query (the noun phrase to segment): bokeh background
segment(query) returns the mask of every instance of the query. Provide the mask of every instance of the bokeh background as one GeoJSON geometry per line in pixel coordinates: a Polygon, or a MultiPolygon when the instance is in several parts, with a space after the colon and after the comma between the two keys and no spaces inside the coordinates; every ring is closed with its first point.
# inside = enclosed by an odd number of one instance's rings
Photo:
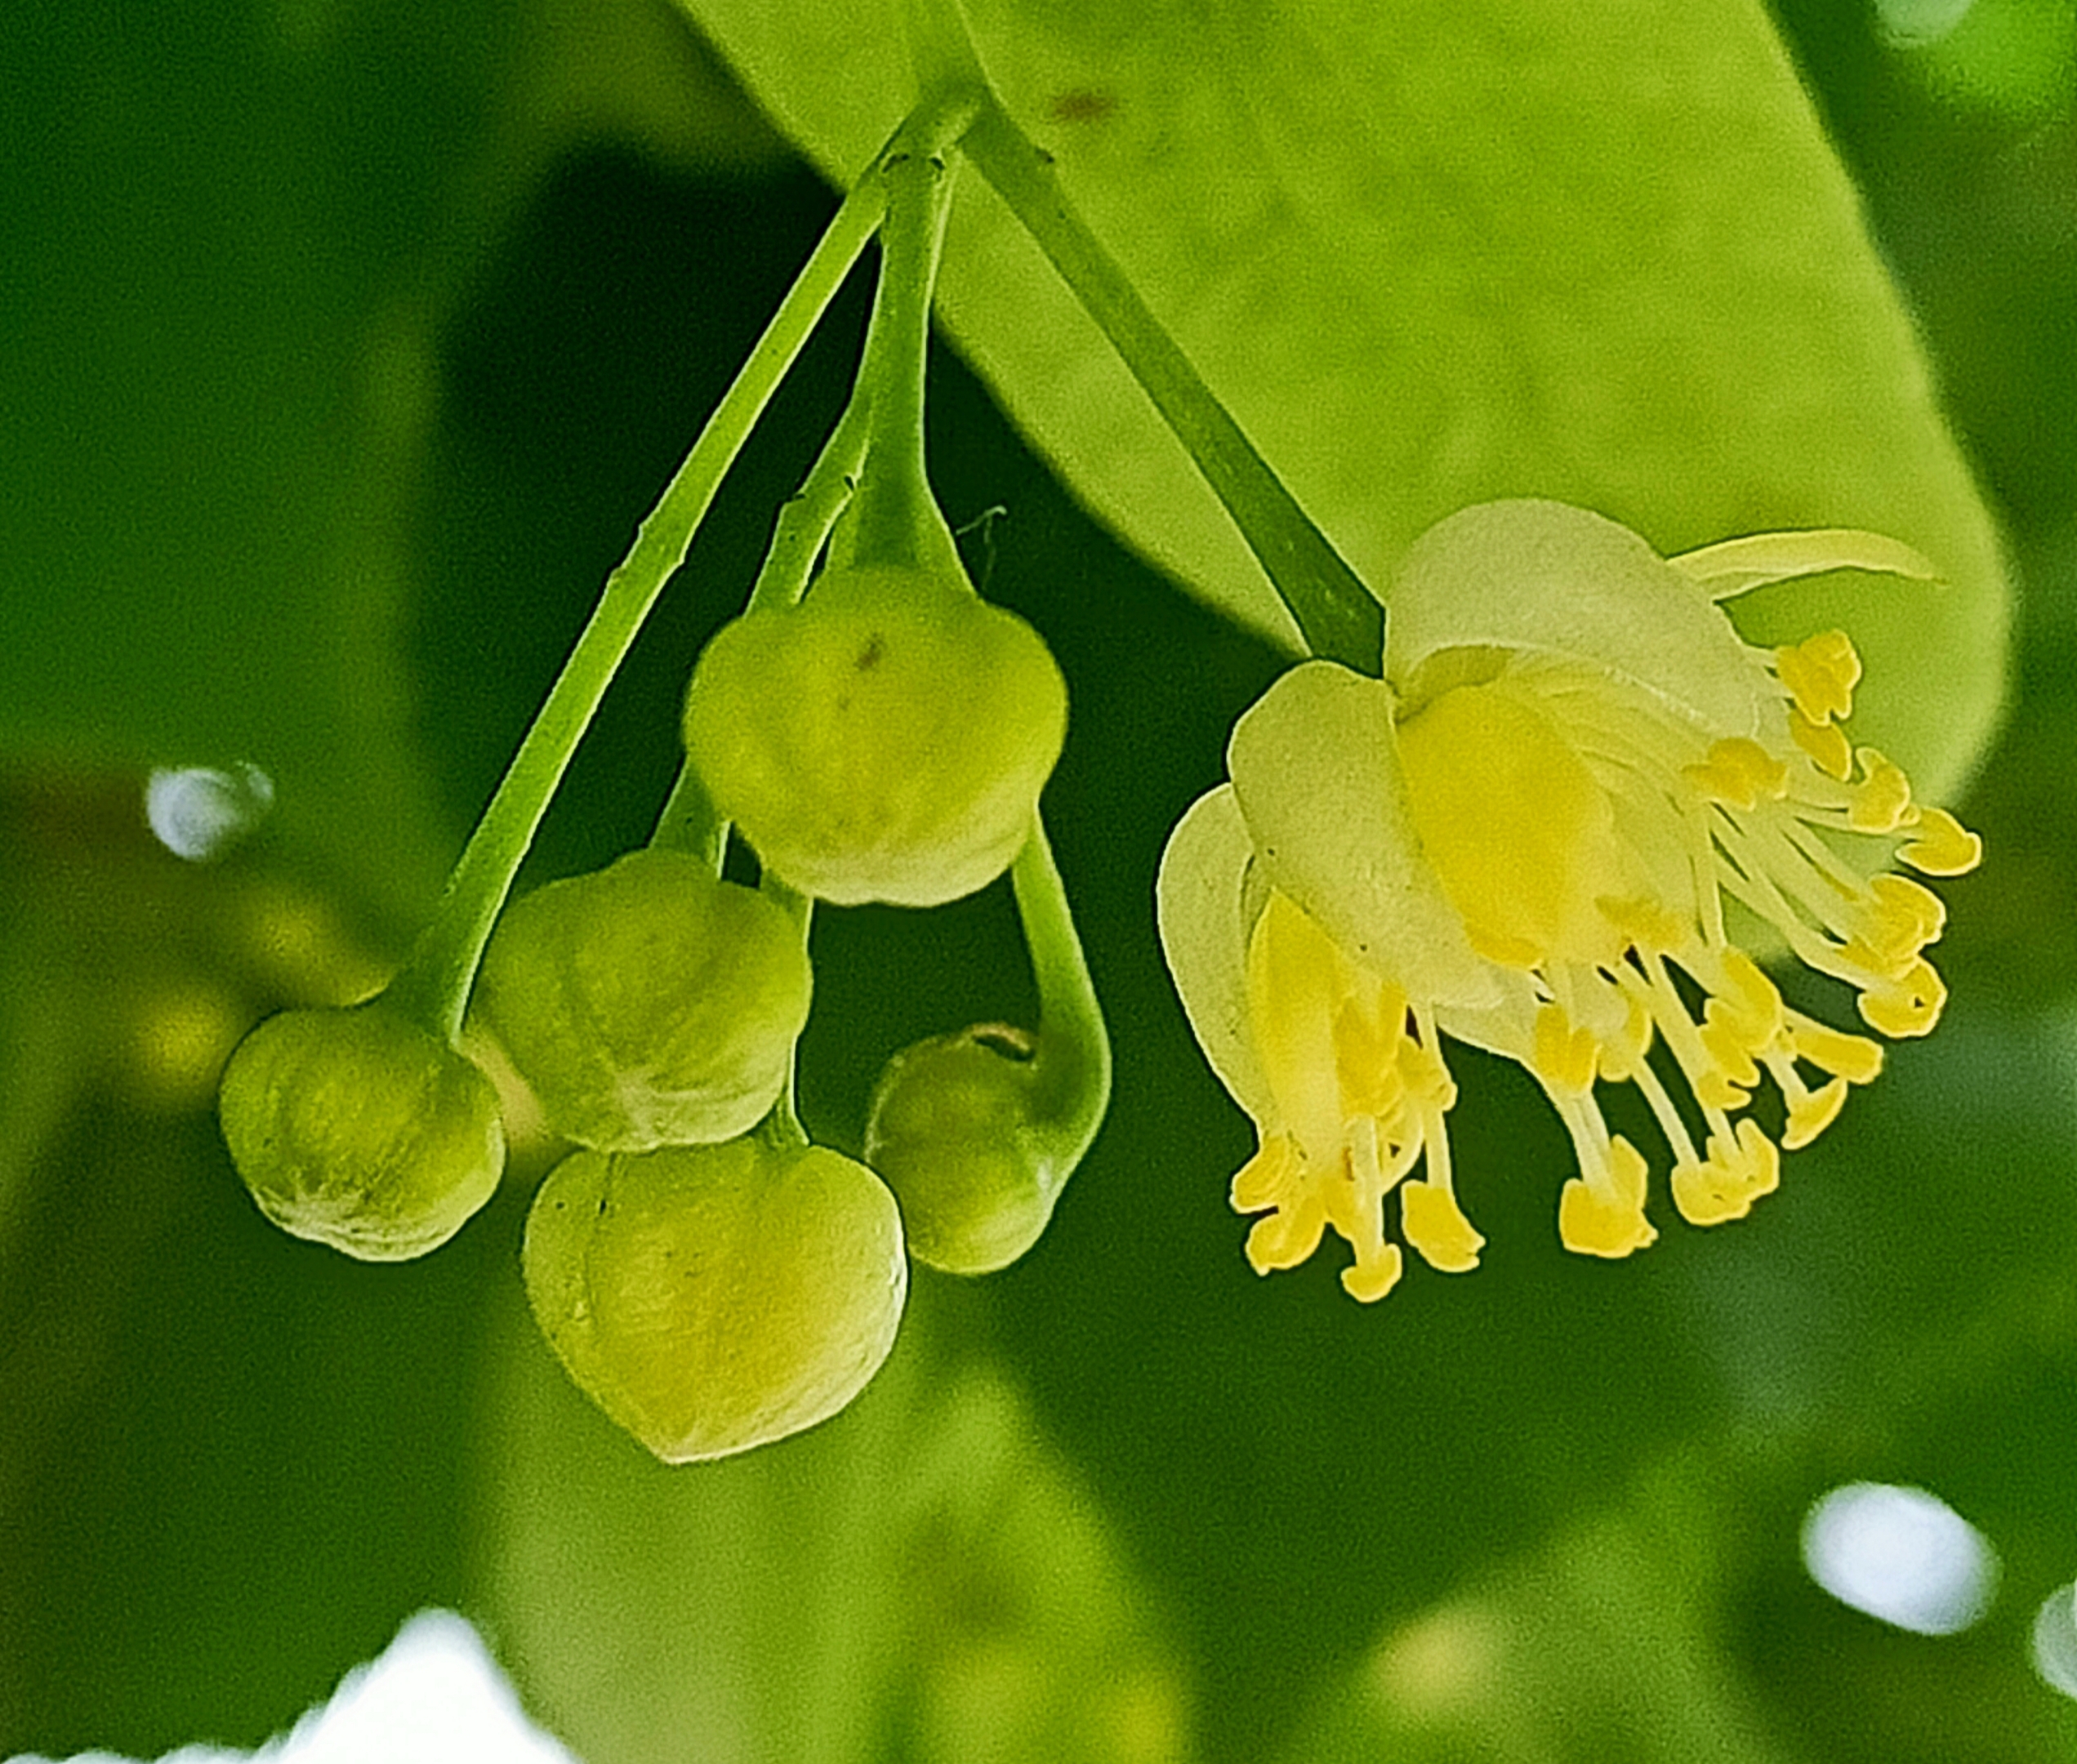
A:
{"type": "MultiPolygon", "coordinates": [[[[662,1758],[2032,1761],[2077,1753],[2077,10],[2053,0],[1782,0],[1777,19],[1865,202],[2008,541],[2020,595],[2008,725],[1962,808],[1991,857],[1949,892],[1950,1010],[1744,1225],[1663,1240],[1618,1267],[1565,1258],[1550,1232],[1563,1134],[1519,1072],[1464,1055],[1453,1131],[1468,1205],[1491,1245],[1475,1278],[1411,1277],[1376,1311],[1348,1303],[1326,1263],[1258,1281],[1223,1189],[1252,1139],[1190,1042],[1152,937],[1152,877],[1168,827],[1220,773],[1226,730],[1283,660],[1188,598],[1095,528],[947,351],[930,394],[933,474],[977,577],[1045,633],[1072,684],[1075,719],[1048,814],[1120,1049],[1115,1114],[1037,1250],[985,1284],[919,1276],[903,1348],[856,1410],[806,1438],[723,1468],[662,1471],[568,1388],[524,1316],[516,1253],[537,1145],[482,1218],[424,1263],[371,1269],[280,1236],[250,1206],[216,1138],[212,1080],[229,1045],[263,1009],[363,991],[397,956],[609,569],[834,207],[672,13],[626,0],[337,4],[130,7],[105,0],[0,24],[7,104],[0,626],[11,650],[0,755],[0,1753],[259,1744],[429,1605],[477,1621],[536,1715],[595,1764],[662,1758]],[[1798,1539],[1814,1502],[1863,1481],[1928,1489],[1970,1522],[1999,1565],[1974,1621],[1928,1635],[1854,1610],[1813,1584],[1798,1539]],[[147,823],[144,755],[159,768],[216,767],[228,838],[184,858],[147,823]],[[322,814],[234,771],[259,755],[328,781],[322,814]]],[[[866,304],[854,287],[758,433],[573,766],[527,872],[538,880],[599,864],[644,838],[675,770],[676,707],[693,656],[741,599],[782,501],[840,407],[866,304]]],[[[938,913],[825,912],[801,1083],[810,1128],[852,1148],[881,1061],[920,1036],[1033,1009],[1012,910],[1001,887],[938,913]]]]}

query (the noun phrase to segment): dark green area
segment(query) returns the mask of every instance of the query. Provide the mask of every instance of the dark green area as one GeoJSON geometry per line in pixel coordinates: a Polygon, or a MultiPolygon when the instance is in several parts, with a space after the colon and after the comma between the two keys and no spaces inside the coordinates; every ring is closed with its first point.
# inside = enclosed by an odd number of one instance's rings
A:
{"type": "MultiPolygon", "coordinates": [[[[2004,745],[1966,809],[1991,844],[1981,874],[1950,888],[1950,1022],[1908,1049],[1754,1220],[1713,1234],[1670,1225],[1650,1254],[1616,1267],[1563,1256],[1551,1219],[1564,1138],[1527,1081],[1468,1054],[1451,1129],[1466,1205],[1491,1247],[1461,1280],[1416,1271],[1375,1310],[1348,1301],[1324,1257],[1258,1281],[1226,1177],[1251,1147],[1183,1022],[1154,939],[1152,878],[1169,828],[1221,769],[1231,721],[1282,664],[1122,553],[1020,443],[948,355],[930,409],[933,474],[992,595],[1047,636],[1073,693],[1067,754],[1046,798],[1119,1057],[1114,1116],[1024,1263],[975,1289],[919,1272],[939,1365],[993,1364],[1028,1396],[1045,1450],[1066,1467],[1046,1522],[1094,1510],[1145,1605],[1136,1634],[1172,1642],[1195,1706],[1192,1756],[1673,1760],[1678,1711],[1712,1756],[1986,1764],[2077,1754],[2077,1713],[2032,1676],[2026,1634],[2039,1602],[2077,1575],[2077,111],[1969,109],[1919,81],[1855,9],[1785,0],[1781,11],[1928,334],[1957,421],[2008,523],[2022,590],[2017,699],[2004,745]],[[1860,1477],[1937,1489],[1991,1537],[2006,1582],[1979,1630],[1950,1642],[1902,1636],[1812,1589],[1794,1552],[1795,1526],[1817,1494],[1860,1477]],[[1384,1632],[1476,1597],[1526,1635],[1607,1634],[1577,1668],[1504,1677],[1518,1702],[1480,1722],[1393,1726],[1344,1682],[1384,1632]]],[[[211,688],[154,684],[181,619],[140,563],[154,536],[110,536],[119,568],[105,590],[8,620],[60,675],[92,661],[152,699],[154,719],[203,732],[193,753],[91,740],[69,703],[52,744],[0,755],[0,1753],[256,1744],[328,1693],[413,1610],[453,1604],[494,1624],[498,1533],[484,1517],[506,1381],[522,1185],[420,1264],[366,1268],[289,1240],[250,1207],[216,1138],[205,1085],[145,1089],[124,1062],[135,1012],[213,987],[247,1015],[293,990],[252,953],[252,904],[278,884],[330,900],[353,935],[393,947],[395,901],[368,880],[423,858],[417,810],[386,818],[388,768],[457,843],[631,534],[831,210],[805,173],[694,178],[633,144],[571,148],[425,333],[442,389],[405,495],[376,499],[395,544],[402,637],[342,676],[406,704],[339,812],[354,818],[303,841],[266,835],[219,865],[190,869],[137,824],[135,762],[229,756],[223,738],[262,739],[265,715],[181,722],[211,688]]],[[[193,427],[207,376],[287,372],[319,321],[366,318],[370,287],[432,227],[420,164],[479,141],[480,89],[447,32],[373,52],[410,9],[310,10],[337,34],[312,93],[238,57],[233,8],[152,55],[97,61],[96,44],[136,33],[126,14],[18,22],[3,46],[47,129],[128,119],[119,163],[163,162],[105,210],[100,164],[47,150],[19,111],[7,139],[16,270],[149,211],[163,279],[142,290],[166,338],[117,325],[87,419],[29,385],[14,485],[48,483],[10,523],[98,543],[78,421],[123,431],[140,466],[177,474],[202,462],[245,487],[195,529],[235,552],[278,492],[193,427]],[[285,334],[233,349],[213,290],[314,304],[285,334]],[[332,156],[261,174],[313,133],[332,156]]],[[[841,404],[863,289],[844,301],[727,486],[550,812],[528,878],[608,862],[645,835],[675,768],[677,706],[704,638],[741,603],[769,528],[841,404]]],[[[1029,1017],[1015,922],[1003,886],[933,914],[826,911],[816,924],[817,1006],[803,1049],[803,1111],[820,1136],[854,1148],[880,1062],[896,1047],[974,1021],[1029,1017]]],[[[886,1677],[900,1756],[956,1756],[929,1711],[943,1664],[975,1637],[1040,1636],[1065,1672],[1094,1676],[1059,1640],[1045,1526],[946,1501],[898,1586],[930,1588],[886,1677]]],[[[333,691],[301,624],[256,641],[242,693],[333,691]]],[[[296,433],[343,394],[305,361],[261,410],[296,433]]],[[[818,1563],[768,1526],[757,1560],[812,1584],[818,1563]]],[[[771,1472],[811,1510],[810,1441],[771,1472]]]]}

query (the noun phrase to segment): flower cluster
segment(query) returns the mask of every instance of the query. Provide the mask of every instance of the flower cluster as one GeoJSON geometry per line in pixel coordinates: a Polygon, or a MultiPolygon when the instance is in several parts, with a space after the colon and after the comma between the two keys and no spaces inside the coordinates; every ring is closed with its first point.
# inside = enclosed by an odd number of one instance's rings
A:
{"type": "Polygon", "coordinates": [[[1763,535],[1669,559],[1614,522],[1558,503],[1516,501],[1461,510],[1411,549],[1393,592],[1382,679],[1314,660],[1285,674],[1235,728],[1228,783],[1193,804],[1170,839],[1158,886],[1162,942],[1188,1014],[1211,1064],[1258,1127],[1259,1149],[1232,1180],[1232,1205],[1256,1218],[1246,1252],[1260,1272],[1304,1261],[1330,1227],[1355,1253],[1342,1282],[1360,1300],[1380,1298],[1401,1276],[1402,1253],[1387,1234],[1387,1197],[1397,1192],[1399,1235],[1437,1269],[1469,1270],[1483,1245],[1455,1195],[1445,1119],[1456,1094],[1443,1054],[1446,1036],[1515,1059],[1537,1080],[1569,1132],[1578,1167],[1559,1197],[1559,1236],[1573,1251],[1621,1258],[1651,1243],[1646,1155],[1607,1125],[1596,1085],[1634,1085],[1669,1149],[1674,1205],[1697,1225],[1740,1218],[1777,1184],[1780,1151],[1807,1145],[1882,1067],[1880,1045],[1791,1009],[1754,956],[1779,951],[1854,988],[1865,1024],[1891,1039],[1930,1031],[1946,993],[1924,952],[1944,926],[1941,902],[1892,863],[1939,877],[1974,867],[1981,843],[1943,810],[1917,804],[1903,771],[1849,732],[1861,661],[1846,634],[1831,630],[1769,653],[1744,644],[1715,602],[1767,581],[1847,566],[1930,577],[1932,568],[1893,541],[1847,532],[1763,535]],[[1763,1083],[1781,1102],[1752,1107],[1763,1083]]]}

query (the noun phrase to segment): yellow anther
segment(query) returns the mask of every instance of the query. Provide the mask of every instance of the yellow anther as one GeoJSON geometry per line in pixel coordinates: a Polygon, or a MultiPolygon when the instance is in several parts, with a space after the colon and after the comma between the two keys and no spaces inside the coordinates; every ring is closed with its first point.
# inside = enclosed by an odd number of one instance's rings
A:
{"type": "Polygon", "coordinates": [[[1946,1000],[1946,989],[1931,964],[1921,957],[1902,978],[1862,991],[1857,1002],[1861,1016],[1870,1026],[1892,1039],[1922,1036],[1936,1027],[1946,1000]]]}
{"type": "Polygon", "coordinates": [[[1761,802],[1781,800],[1787,791],[1788,767],[1755,742],[1740,736],[1719,740],[1710,747],[1705,762],[1683,767],[1683,776],[1707,799],[1749,812],[1761,802]]]}
{"type": "Polygon", "coordinates": [[[1881,1071],[1884,1055],[1879,1045],[1865,1038],[1807,1018],[1798,1021],[1790,1031],[1790,1044],[1796,1056],[1825,1071],[1856,1085],[1871,1084],[1881,1071]]]}
{"type": "Polygon", "coordinates": [[[1553,1087],[1580,1094],[1591,1088],[1601,1050],[1592,1033],[1586,1028],[1571,1025],[1562,1009],[1553,1004],[1545,1004],[1539,1009],[1535,1022],[1531,1065],[1536,1074],[1553,1087]]]}
{"type": "Polygon", "coordinates": [[[1875,834],[1892,833],[1914,822],[1909,780],[1904,773],[1876,750],[1865,746],[1856,751],[1864,778],[1852,791],[1847,819],[1852,831],[1875,834]]]}
{"type": "Polygon", "coordinates": [[[1401,1186],[1402,1226],[1405,1236],[1430,1266],[1445,1272],[1465,1272],[1475,1268],[1485,1240],[1472,1226],[1449,1189],[1431,1182],[1406,1182],[1401,1186]]]}
{"type": "Polygon", "coordinates": [[[1843,782],[1849,777],[1852,768],[1852,745],[1837,724],[1815,722],[1798,708],[1791,707],[1789,715],[1790,732],[1795,742],[1827,775],[1843,782]]]}
{"type": "Polygon", "coordinates": [[[1759,1071],[1751,1056],[1752,1050],[1734,1018],[1723,1009],[1718,1001],[1712,998],[1706,1005],[1698,1036],[1703,1048],[1714,1062],[1718,1076],[1729,1083],[1749,1089],[1759,1082],[1759,1071]]]}
{"type": "Polygon", "coordinates": [[[1843,630],[1833,630],[1816,635],[1798,644],[1776,648],[1775,654],[1776,674],[1792,696],[1798,709],[1813,723],[1822,724],[1850,716],[1853,689],[1861,677],[1861,662],[1849,638],[1843,630]]]}
{"type": "MultiPolygon", "coordinates": [[[[1753,1198],[1757,1199],[1773,1192],[1779,1187],[1780,1157],[1777,1145],[1754,1122],[1749,1120],[1737,1123],[1736,1138],[1742,1163],[1750,1182],[1753,1198]]],[[[1730,1157],[1727,1151],[1721,1150],[1718,1138],[1713,1136],[1709,1143],[1710,1155],[1730,1157]]]]}
{"type": "Polygon", "coordinates": [[[1707,1226],[1746,1216],[1754,1201],[1777,1187],[1779,1177],[1778,1147],[1749,1119],[1738,1124],[1735,1140],[1721,1134],[1709,1137],[1705,1161],[1675,1169],[1670,1182],[1674,1200],[1683,1218],[1696,1226],[1707,1226]]]}
{"type": "Polygon", "coordinates": [[[1838,1116],[1846,1099],[1848,1086],[1847,1079],[1836,1076],[1823,1086],[1790,1100],[1786,1125],[1781,1142],[1785,1149],[1794,1152],[1810,1143],[1838,1116]]]}
{"type": "MultiPolygon", "coordinates": [[[[1946,924],[1946,905],[1928,889],[1906,877],[1887,873],[1876,875],[1870,881],[1870,916],[1879,930],[1871,933],[1870,940],[1883,947],[1901,947],[1908,941],[1914,952],[1940,938],[1946,924]]],[[[1925,811],[1928,818],[1941,811],[1925,811]]]]}
{"type": "Polygon", "coordinates": [[[1750,1102],[1749,1092],[1735,1084],[1728,1075],[1718,1069],[1695,1075],[1692,1087],[1696,1100],[1705,1108],[1730,1112],[1743,1108],[1750,1102]]]}
{"type": "Polygon", "coordinates": [[[1246,1243],[1246,1257],[1257,1272],[1264,1274],[1297,1266],[1307,1260],[1318,1246],[1326,1225],[1326,1208],[1317,1183],[1306,1185],[1276,1211],[1264,1215],[1250,1230],[1246,1243]]]}
{"type": "Polygon", "coordinates": [[[1959,875],[1974,869],[1981,861],[1983,849],[1981,836],[1966,829],[1945,809],[1928,808],[1923,812],[1916,829],[1916,837],[1898,853],[1902,860],[1923,873],[1937,876],[1959,875]]]}
{"type": "Polygon", "coordinates": [[[1395,1244],[1384,1243],[1371,1255],[1361,1257],[1354,1264],[1344,1271],[1339,1279],[1345,1291],[1361,1303],[1377,1303],[1393,1289],[1403,1272],[1403,1255],[1395,1244]]]}
{"type": "Polygon", "coordinates": [[[1878,945],[1862,937],[1855,937],[1837,948],[1836,955],[1842,964],[1858,974],[1871,977],[1874,981],[1899,982],[1909,975],[1919,958],[1919,947],[1900,947],[1888,943],[1878,945]]]}
{"type": "Polygon", "coordinates": [[[1567,1180],[1560,1195],[1559,1230],[1563,1245],[1575,1252],[1611,1258],[1621,1258],[1655,1242],[1657,1233],[1642,1213],[1647,1170],[1644,1159],[1627,1140],[1617,1135],[1611,1143],[1609,1167],[1598,1181],[1580,1177],[1567,1180]]]}
{"type": "Polygon", "coordinates": [[[1229,1190],[1230,1204],[1234,1210],[1246,1214],[1280,1206],[1297,1186],[1298,1158],[1295,1146],[1289,1136],[1279,1135],[1264,1140],[1258,1151],[1232,1178],[1229,1190]]]}
{"type": "Polygon", "coordinates": [[[1629,1081],[1644,1063],[1653,1038],[1654,1028],[1649,1011],[1643,1000],[1634,994],[1625,995],[1625,1021],[1620,1031],[1602,1046],[1598,1076],[1603,1080],[1616,1083],[1629,1081]]]}
{"type": "Polygon", "coordinates": [[[1774,1043],[1781,1032],[1785,1021],[1784,1004],[1779,991],[1758,964],[1741,949],[1726,948],[1722,958],[1723,978],[1729,991],[1718,996],[1745,1036],[1747,1047],[1755,1052],[1774,1043]]]}
{"type": "Polygon", "coordinates": [[[1727,1197],[1723,1174],[1709,1164],[1676,1164],[1670,1174],[1669,1187],[1678,1210],[1689,1223],[1705,1227],[1740,1217],[1749,1209],[1727,1197]]]}

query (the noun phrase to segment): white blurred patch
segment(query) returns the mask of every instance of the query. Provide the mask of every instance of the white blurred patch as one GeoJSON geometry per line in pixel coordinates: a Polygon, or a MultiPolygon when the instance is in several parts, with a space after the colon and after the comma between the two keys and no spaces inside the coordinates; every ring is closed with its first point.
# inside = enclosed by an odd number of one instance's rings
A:
{"type": "Polygon", "coordinates": [[[1905,1630],[1928,1635],[1948,1635],[1968,1628],[1986,1612],[1995,1595],[1999,1565],[1988,1541],[1937,1497],[1916,1488],[1856,1482],[1835,1490],[1812,1507],[1802,1532],[1804,1566],[1818,1584],[1844,1604],[1905,1630]]]}
{"type": "Polygon", "coordinates": [[[242,762],[229,768],[199,767],[154,769],[148,777],[145,795],[145,816],[152,831],[169,850],[189,861],[204,861],[218,856],[256,827],[274,805],[274,789],[271,778],[257,767],[242,762]]]}
{"type": "Polygon", "coordinates": [[[2048,1597],[2037,1611],[2030,1637],[2030,1659],[2039,1676],[2049,1686],[2070,1697],[2077,1699],[2077,1586],[2066,1584],[2048,1597]]]}
{"type": "MultiPolygon", "coordinates": [[[[381,1657],[348,1673],[328,1704],[303,1717],[287,1738],[270,1742],[254,1754],[191,1746],[167,1755],[159,1764],[578,1764],[573,1754],[529,1723],[514,1692],[469,1623],[452,1612],[429,1610],[408,1620],[381,1657]]],[[[132,1764],[107,1753],[78,1753],[67,1764],[132,1764]]],[[[7,1764],[51,1764],[49,1760],[22,1754],[7,1764]]]]}

